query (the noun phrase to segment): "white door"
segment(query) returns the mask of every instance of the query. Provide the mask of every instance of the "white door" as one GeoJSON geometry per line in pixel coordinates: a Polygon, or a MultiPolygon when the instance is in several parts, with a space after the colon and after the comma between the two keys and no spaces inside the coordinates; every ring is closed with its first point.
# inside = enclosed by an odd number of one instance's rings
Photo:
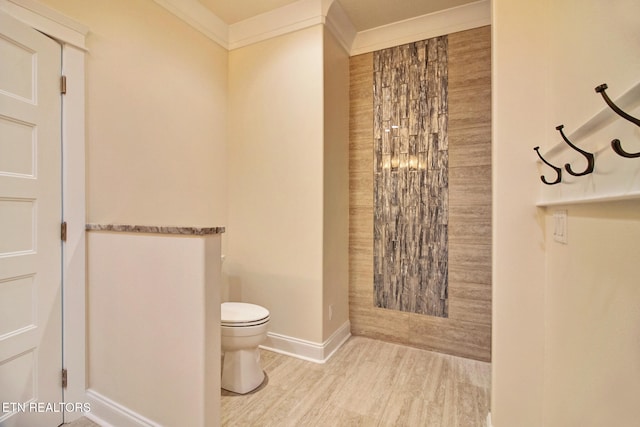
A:
{"type": "Polygon", "coordinates": [[[0,427],[25,426],[57,426],[63,421],[61,375],[62,357],[61,274],[61,99],[60,90],[61,46],[53,40],[0,12],[0,403],[0,427]]]}

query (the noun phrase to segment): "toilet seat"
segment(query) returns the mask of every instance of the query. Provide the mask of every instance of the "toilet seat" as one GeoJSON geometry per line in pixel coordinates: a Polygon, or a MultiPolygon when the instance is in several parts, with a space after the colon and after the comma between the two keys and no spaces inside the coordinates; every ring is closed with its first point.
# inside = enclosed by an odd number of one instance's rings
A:
{"type": "Polygon", "coordinates": [[[254,304],[234,302],[225,302],[221,304],[221,326],[226,327],[248,327],[261,325],[269,321],[270,317],[269,311],[265,308],[254,304]]]}

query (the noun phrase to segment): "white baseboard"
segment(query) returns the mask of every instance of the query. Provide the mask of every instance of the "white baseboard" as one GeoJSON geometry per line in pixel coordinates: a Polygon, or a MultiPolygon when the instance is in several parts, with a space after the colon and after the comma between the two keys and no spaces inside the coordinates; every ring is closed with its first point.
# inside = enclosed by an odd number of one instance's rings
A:
{"type": "Polygon", "coordinates": [[[292,337],[270,332],[267,335],[267,340],[260,347],[268,350],[317,363],[325,363],[346,340],[351,336],[350,329],[350,323],[348,320],[339,328],[323,343],[317,343],[292,337]]]}
{"type": "Polygon", "coordinates": [[[89,389],[86,392],[86,400],[91,406],[91,411],[84,414],[87,418],[99,424],[103,427],[161,427],[161,425],[152,421],[145,417],[98,393],[93,390],[89,389]]]}

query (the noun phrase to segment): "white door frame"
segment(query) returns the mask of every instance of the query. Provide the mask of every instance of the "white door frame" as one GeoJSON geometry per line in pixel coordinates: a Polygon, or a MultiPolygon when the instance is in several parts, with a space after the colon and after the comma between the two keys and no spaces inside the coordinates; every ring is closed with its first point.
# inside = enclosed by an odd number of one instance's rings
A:
{"type": "MultiPolygon", "coordinates": [[[[67,240],[62,249],[63,269],[63,366],[68,372],[68,384],[64,392],[64,402],[86,402],[86,390],[85,365],[86,359],[85,326],[85,262],[86,258],[85,237],[86,214],[85,209],[85,58],[85,39],[89,29],[54,10],[34,0],[0,0],[0,10],[59,41],[62,46],[62,57],[63,73],[67,78],[67,90],[62,102],[62,192],[63,220],[67,222],[67,240]]],[[[82,413],[65,413],[65,422],[78,418],[82,413]]]]}

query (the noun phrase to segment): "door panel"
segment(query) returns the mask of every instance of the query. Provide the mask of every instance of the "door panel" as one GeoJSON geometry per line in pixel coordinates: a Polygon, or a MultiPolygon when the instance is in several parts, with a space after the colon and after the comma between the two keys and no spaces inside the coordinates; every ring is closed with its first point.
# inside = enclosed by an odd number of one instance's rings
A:
{"type": "Polygon", "coordinates": [[[63,401],[60,374],[62,365],[61,260],[60,224],[61,220],[61,106],[60,91],[61,47],[53,40],[0,12],[0,402],[4,403],[0,413],[0,426],[56,426],[62,422],[62,413],[58,411],[38,411],[36,403],[58,404],[63,401]]]}

